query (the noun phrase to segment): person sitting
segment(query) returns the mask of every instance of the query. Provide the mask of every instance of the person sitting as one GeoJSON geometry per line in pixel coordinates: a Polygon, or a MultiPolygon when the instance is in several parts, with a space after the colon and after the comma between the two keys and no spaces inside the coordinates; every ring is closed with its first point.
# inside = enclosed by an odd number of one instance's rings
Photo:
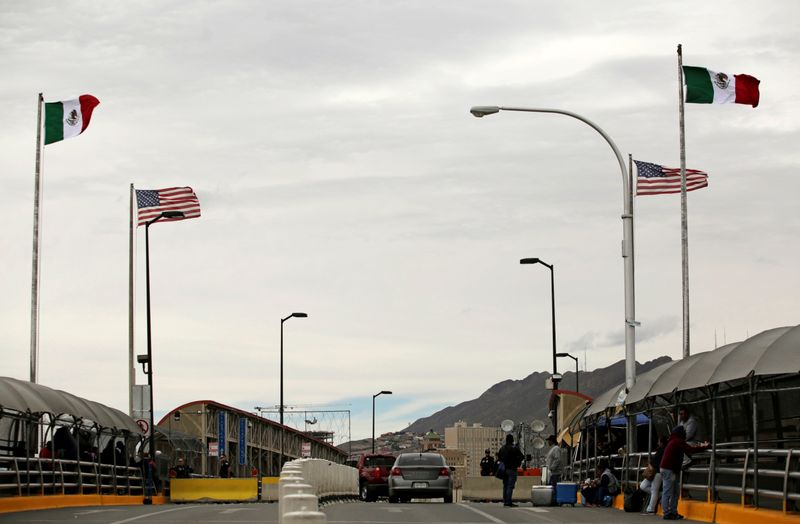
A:
{"type": "Polygon", "coordinates": [[[619,484],[609,465],[608,461],[603,459],[598,464],[596,471],[596,478],[592,479],[587,479],[582,486],[581,493],[583,503],[587,506],[610,506],[613,496],[619,493],[619,484]]]}

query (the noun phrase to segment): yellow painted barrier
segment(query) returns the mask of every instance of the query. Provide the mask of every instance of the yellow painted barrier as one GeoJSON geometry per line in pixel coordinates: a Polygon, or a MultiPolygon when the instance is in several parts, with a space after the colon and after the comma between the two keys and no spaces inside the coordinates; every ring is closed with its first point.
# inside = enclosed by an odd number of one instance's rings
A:
{"type": "Polygon", "coordinates": [[[258,482],[256,478],[236,478],[230,479],[199,478],[195,479],[170,479],[170,501],[175,502],[220,501],[258,501],[258,482]]]}
{"type": "MultiPolygon", "coordinates": [[[[0,499],[0,513],[62,508],[69,507],[102,506],[117,505],[143,505],[143,496],[105,495],[46,495],[42,496],[8,497],[0,499]]],[[[152,504],[163,504],[167,502],[165,496],[156,496],[152,498],[152,504]]]]}

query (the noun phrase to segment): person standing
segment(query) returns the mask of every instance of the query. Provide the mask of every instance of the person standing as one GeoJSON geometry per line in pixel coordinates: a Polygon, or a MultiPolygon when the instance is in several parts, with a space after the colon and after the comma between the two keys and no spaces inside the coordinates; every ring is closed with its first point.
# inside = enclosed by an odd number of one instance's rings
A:
{"type": "Polygon", "coordinates": [[[182,479],[190,478],[193,472],[193,469],[185,464],[185,460],[181,457],[182,458],[178,458],[176,466],[173,467],[170,472],[170,476],[173,478],[177,478],[182,479]]]}
{"type": "Polygon", "coordinates": [[[692,454],[709,448],[709,442],[704,442],[698,446],[690,446],[686,441],[686,431],[684,426],[680,425],[675,427],[672,431],[659,466],[661,472],[663,484],[663,491],[661,499],[664,520],[679,520],[685,518],[677,512],[678,498],[678,473],[680,472],[685,454],[692,454]]]}
{"type": "Polygon", "coordinates": [[[490,449],[485,449],[485,456],[481,459],[480,464],[480,475],[484,477],[493,475],[495,468],[495,462],[494,458],[491,454],[490,449]]]}
{"type": "Polygon", "coordinates": [[[662,475],[660,471],[660,464],[664,454],[665,447],[667,443],[667,437],[663,435],[657,439],[657,448],[649,464],[653,471],[653,477],[651,480],[649,501],[645,511],[648,514],[656,514],[660,496],[660,492],[662,484],[662,475]]]}
{"type": "Polygon", "coordinates": [[[503,464],[505,472],[502,478],[503,482],[503,498],[504,506],[509,507],[516,507],[517,505],[513,503],[513,493],[517,478],[517,469],[521,464],[524,458],[523,454],[515,444],[513,435],[509,434],[506,437],[506,444],[502,446],[498,452],[498,461],[503,464]]]}
{"type": "Polygon", "coordinates": [[[546,456],[545,461],[549,476],[549,483],[555,491],[556,486],[561,480],[563,469],[562,452],[555,435],[550,435],[547,439],[547,441],[551,446],[546,456]]]}
{"type": "Polygon", "coordinates": [[[219,476],[222,478],[231,478],[230,463],[225,454],[221,454],[220,461],[219,476]]]}

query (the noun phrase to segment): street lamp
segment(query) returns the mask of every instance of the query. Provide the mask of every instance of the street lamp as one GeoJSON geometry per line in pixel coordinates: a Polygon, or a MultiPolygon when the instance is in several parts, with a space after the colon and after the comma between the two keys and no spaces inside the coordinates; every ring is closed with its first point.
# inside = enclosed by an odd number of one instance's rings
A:
{"type": "Polygon", "coordinates": [[[613,140],[601,128],[591,121],[575,113],[557,109],[502,107],[497,106],[475,106],[470,109],[471,114],[479,118],[503,111],[509,111],[560,114],[574,118],[583,122],[591,127],[603,137],[612,149],[618,162],[622,176],[623,188],[623,239],[622,254],[624,262],[625,336],[626,358],[626,387],[628,391],[633,387],[635,380],[635,328],[638,324],[635,319],[634,259],[633,232],[633,206],[632,183],[622,155],[613,140]]]}
{"type": "MultiPolygon", "coordinates": [[[[154,421],[153,366],[152,352],[151,319],[150,271],[149,256],[149,227],[156,222],[164,218],[183,218],[185,214],[181,211],[164,211],[160,215],[145,223],[146,265],[146,303],[147,337],[147,344],[146,367],[144,358],[138,357],[138,361],[146,368],[146,372],[148,379],[149,399],[150,403],[148,449],[152,460],[155,460],[154,421]]],[[[147,466],[149,489],[153,484],[151,467],[147,466]]]]}
{"type": "Polygon", "coordinates": [[[283,351],[283,328],[284,322],[293,317],[300,318],[306,318],[309,316],[305,313],[299,312],[295,312],[281,319],[280,336],[280,396],[279,415],[281,427],[280,440],[280,456],[279,467],[282,468],[284,457],[284,394],[283,351]]]}
{"type": "Polygon", "coordinates": [[[392,391],[383,390],[376,394],[372,395],[372,453],[375,454],[375,400],[377,396],[384,395],[391,395],[392,391]]]}
{"type": "Polygon", "coordinates": [[[578,362],[578,358],[568,353],[561,352],[563,353],[556,353],[556,357],[566,358],[570,358],[574,360],[575,361],[576,369],[576,392],[579,392],[579,382],[578,378],[579,373],[578,362]]]}
{"type": "Polygon", "coordinates": [[[524,258],[520,260],[520,264],[526,265],[529,264],[542,264],[550,270],[551,276],[551,311],[552,333],[552,343],[553,385],[553,389],[557,389],[559,379],[555,377],[558,377],[556,354],[556,333],[555,314],[554,291],[554,266],[546,263],[538,258],[524,258]]]}

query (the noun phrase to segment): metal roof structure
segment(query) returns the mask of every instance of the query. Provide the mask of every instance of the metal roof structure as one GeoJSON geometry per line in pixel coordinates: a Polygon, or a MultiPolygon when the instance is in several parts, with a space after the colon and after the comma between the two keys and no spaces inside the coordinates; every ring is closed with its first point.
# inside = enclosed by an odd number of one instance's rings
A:
{"type": "Polygon", "coordinates": [[[768,329],[743,341],[726,345],[710,351],[695,354],[683,359],[667,363],[637,377],[635,385],[625,397],[623,384],[615,386],[597,397],[584,416],[592,416],[612,408],[632,405],[653,397],[668,395],[678,392],[745,381],[753,376],[758,377],[800,374],[800,325],[768,329]]]}
{"type": "Polygon", "coordinates": [[[135,433],[141,433],[140,429],[133,419],[121,411],[94,401],[88,400],[60,390],[55,390],[46,386],[8,377],[0,377],[0,410],[13,410],[20,413],[41,414],[49,414],[58,419],[69,418],[76,421],[89,421],[103,428],[113,429],[135,433]]]}

